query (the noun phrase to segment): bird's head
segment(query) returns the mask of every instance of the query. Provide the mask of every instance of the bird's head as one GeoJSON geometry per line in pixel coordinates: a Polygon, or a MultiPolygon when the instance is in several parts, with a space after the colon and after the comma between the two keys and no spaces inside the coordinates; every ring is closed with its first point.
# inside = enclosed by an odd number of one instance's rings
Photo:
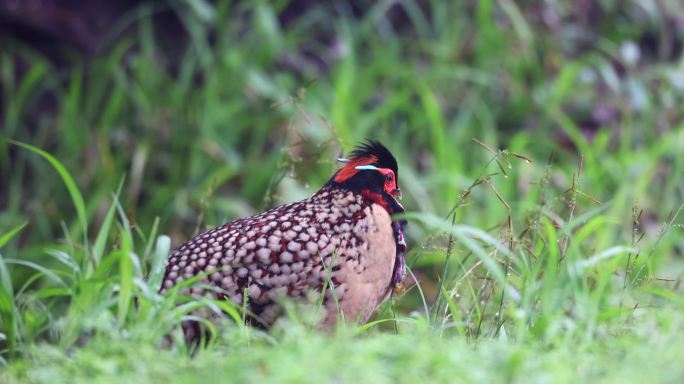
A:
{"type": "Polygon", "coordinates": [[[401,191],[398,185],[398,168],[396,160],[389,150],[378,141],[370,140],[354,149],[351,153],[349,158],[338,159],[343,165],[332,177],[328,183],[332,185],[347,189],[360,194],[384,207],[390,213],[404,212],[403,206],[398,201],[401,197],[401,191]]]}

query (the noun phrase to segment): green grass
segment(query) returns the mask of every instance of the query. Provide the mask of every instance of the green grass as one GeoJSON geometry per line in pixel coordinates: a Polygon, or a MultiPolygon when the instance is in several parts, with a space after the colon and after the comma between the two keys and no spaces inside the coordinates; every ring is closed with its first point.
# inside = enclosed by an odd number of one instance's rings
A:
{"type": "Polygon", "coordinates": [[[538,5],[520,6],[510,1],[452,2],[378,2],[357,18],[344,6],[314,6],[283,27],[276,18],[288,4],[187,1],[158,6],[144,5],[123,17],[110,42],[94,59],[60,67],[22,43],[7,40],[0,55],[3,117],[0,150],[0,382],[159,382],[252,381],[489,382],[680,382],[683,378],[684,297],[681,284],[684,268],[684,132],[680,107],[683,101],[681,54],[657,29],[684,8],[672,1],[646,18],[640,6],[601,5],[602,19],[586,25],[572,2],[556,2],[545,10],[559,17],[551,27],[539,18],[538,5]],[[314,327],[316,315],[292,310],[272,331],[265,333],[241,325],[242,309],[223,302],[198,301],[170,292],[166,297],[156,294],[169,250],[204,228],[309,195],[329,178],[337,156],[368,136],[382,140],[397,155],[408,222],[409,265],[419,284],[381,309],[371,323],[321,334],[314,327]],[[218,336],[191,358],[176,325],[201,307],[220,309],[230,314],[221,324],[208,324],[218,336]],[[191,43],[172,41],[157,29],[149,16],[168,6],[180,17],[191,43]],[[632,43],[642,50],[636,63],[625,53],[632,43]],[[641,40],[660,35],[656,52],[641,40]]]}
{"type": "Polygon", "coordinates": [[[35,363],[30,366],[15,365],[14,370],[22,372],[22,378],[40,382],[121,382],[198,383],[210,381],[231,382],[250,382],[266,379],[279,382],[318,382],[367,380],[380,383],[405,382],[567,382],[579,380],[613,382],[678,382],[684,373],[680,363],[683,353],[675,341],[682,333],[671,329],[682,325],[680,318],[679,324],[659,325],[655,334],[649,321],[636,333],[609,341],[604,338],[590,343],[574,344],[565,343],[551,348],[534,343],[516,343],[504,340],[483,340],[475,346],[460,338],[442,337],[420,326],[402,335],[382,333],[361,337],[342,333],[335,337],[316,334],[302,327],[290,327],[287,336],[278,334],[276,342],[258,337],[247,339],[242,333],[230,332],[213,348],[190,359],[179,357],[175,351],[161,350],[150,344],[136,344],[117,335],[100,340],[69,355],[51,345],[34,352],[35,363]],[[658,359],[652,358],[656,350],[658,359]]]}

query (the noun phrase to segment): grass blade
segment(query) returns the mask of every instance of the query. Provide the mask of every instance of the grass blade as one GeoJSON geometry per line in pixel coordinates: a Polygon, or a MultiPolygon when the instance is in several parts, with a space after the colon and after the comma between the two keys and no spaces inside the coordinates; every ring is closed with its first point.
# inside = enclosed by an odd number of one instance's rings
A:
{"type": "Polygon", "coordinates": [[[19,318],[14,299],[14,292],[8,269],[1,254],[0,255],[0,313],[2,321],[0,321],[0,333],[3,333],[5,337],[5,342],[8,346],[9,354],[13,355],[17,337],[18,326],[17,322],[19,318]]]}
{"type": "Polygon", "coordinates": [[[123,178],[117,190],[116,194],[114,194],[112,202],[106,214],[96,238],[92,251],[93,263],[93,269],[97,267],[103,255],[106,244],[107,238],[109,234],[117,204],[118,204],[118,199],[123,183],[123,178]]]}
{"type": "Polygon", "coordinates": [[[87,217],[84,199],[75,181],[68,171],[59,160],[49,153],[41,149],[28,144],[12,140],[7,141],[11,143],[23,148],[31,151],[41,156],[49,162],[58,173],[66,186],[71,197],[72,202],[75,207],[78,219],[84,234],[84,238],[87,243],[87,217]]]}
{"type": "Polygon", "coordinates": [[[22,223],[0,236],[0,249],[17,234],[28,224],[28,220],[27,222],[22,223]]]}
{"type": "Polygon", "coordinates": [[[149,286],[154,289],[159,289],[165,270],[166,260],[170,252],[171,245],[171,241],[170,237],[161,234],[157,239],[148,281],[149,286]]]}

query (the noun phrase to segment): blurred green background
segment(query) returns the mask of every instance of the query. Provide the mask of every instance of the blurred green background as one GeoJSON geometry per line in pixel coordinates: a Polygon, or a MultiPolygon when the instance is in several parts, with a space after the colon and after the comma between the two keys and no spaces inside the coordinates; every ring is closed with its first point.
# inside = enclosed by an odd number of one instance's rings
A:
{"type": "MultiPolygon", "coordinates": [[[[311,195],[336,170],[335,159],[366,138],[380,139],[397,156],[405,207],[413,215],[408,228],[409,259],[422,290],[413,289],[397,303],[399,312],[409,314],[435,302],[441,281],[473,280],[463,312],[471,315],[479,299],[494,297],[498,289],[487,284],[491,272],[432,218],[448,217],[505,241],[513,232],[521,254],[536,253],[534,239],[524,240],[527,232],[539,230],[542,215],[566,237],[580,236],[574,255],[584,260],[614,246],[632,247],[627,263],[619,260],[605,275],[587,274],[588,291],[605,283],[618,293],[630,281],[644,282],[681,305],[684,247],[681,210],[684,199],[684,3],[676,0],[526,1],[240,1],[177,0],[109,3],[44,0],[38,8],[10,1],[0,2],[0,81],[2,89],[2,137],[36,146],[54,155],[73,177],[83,196],[91,240],[106,216],[119,185],[122,211],[142,239],[154,226],[178,245],[200,230],[311,195]]],[[[3,255],[56,269],[59,264],[45,249],[74,247],[84,234],[68,190],[51,164],[36,154],[4,140],[0,142],[0,234],[27,223],[1,250],[3,255]]],[[[8,268],[15,290],[34,274],[33,269],[15,263],[8,268]]],[[[500,313],[494,304],[488,310],[491,327],[485,334],[498,335],[500,313]]],[[[482,320],[466,326],[470,335],[480,335],[482,320]]],[[[49,284],[35,278],[22,292],[49,284]]],[[[116,249],[117,233],[113,230],[106,239],[116,249]]],[[[612,296],[600,296],[600,305],[617,302],[612,296]]],[[[494,259],[508,271],[509,264],[495,254],[494,259]]],[[[520,288],[529,283],[523,279],[511,283],[520,288]]]]}

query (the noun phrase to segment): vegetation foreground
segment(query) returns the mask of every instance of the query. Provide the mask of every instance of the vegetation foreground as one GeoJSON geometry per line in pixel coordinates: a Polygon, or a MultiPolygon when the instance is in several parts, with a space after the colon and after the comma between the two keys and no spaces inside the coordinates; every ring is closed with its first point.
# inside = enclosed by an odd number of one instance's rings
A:
{"type": "MultiPolygon", "coordinates": [[[[565,13],[572,2],[556,2],[544,11],[557,14],[560,25],[550,26],[533,16],[537,6],[519,6],[512,2],[426,2],[425,9],[402,1],[408,16],[401,28],[381,2],[361,16],[321,4],[283,27],[277,17],[285,5],[222,2],[174,4],[190,40],[169,54],[153,22],[156,6],[144,5],[127,19],[136,25],[85,65],[65,70],[19,42],[8,42],[1,56],[4,115],[0,155],[0,383],[195,382],[521,382],[682,382],[684,378],[683,211],[684,201],[684,128],[679,106],[684,104],[681,58],[663,42],[656,53],[643,43],[655,26],[638,16],[642,8],[601,5],[604,19],[589,27],[565,13]],[[321,313],[285,304],[288,314],[266,333],[243,325],[244,308],[219,301],[191,299],[175,291],[158,295],[166,258],[173,248],[200,230],[308,196],[326,181],[342,152],[370,136],[382,141],[397,155],[407,221],[408,263],[415,285],[383,306],[368,324],[323,332],[315,327],[321,313]],[[188,351],[178,325],[200,306],[228,314],[220,324],[206,323],[215,336],[198,350],[188,351]],[[310,60],[312,47],[321,52],[323,67],[310,60]],[[575,30],[597,37],[588,44],[575,30]]],[[[653,13],[664,23],[682,7],[674,3],[653,13]]]]}

